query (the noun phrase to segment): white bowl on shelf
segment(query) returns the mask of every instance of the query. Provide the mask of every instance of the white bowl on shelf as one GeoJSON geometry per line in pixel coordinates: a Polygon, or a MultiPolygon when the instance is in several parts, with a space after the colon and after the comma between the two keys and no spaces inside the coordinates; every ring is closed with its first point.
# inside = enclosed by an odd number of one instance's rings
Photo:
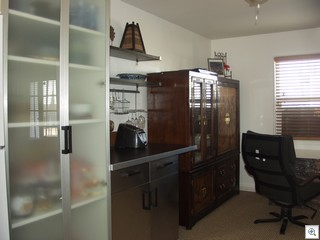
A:
{"type": "Polygon", "coordinates": [[[76,104],[71,104],[70,107],[70,117],[75,118],[82,118],[91,117],[92,111],[92,105],[90,104],[82,103],[78,103],[76,104]]]}

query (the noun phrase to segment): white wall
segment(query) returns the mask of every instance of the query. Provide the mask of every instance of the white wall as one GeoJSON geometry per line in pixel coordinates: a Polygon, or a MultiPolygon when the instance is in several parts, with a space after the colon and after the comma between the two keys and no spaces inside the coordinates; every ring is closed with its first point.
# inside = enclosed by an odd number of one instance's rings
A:
{"type": "MultiPolygon", "coordinates": [[[[233,72],[233,78],[240,80],[240,133],[250,130],[270,134],[274,133],[274,111],[273,107],[274,99],[274,64],[273,59],[277,56],[282,56],[315,53],[320,53],[320,28],[312,29],[260,35],[217,40],[212,40],[212,52],[227,52],[228,62],[233,72]]],[[[241,189],[246,190],[254,190],[254,182],[243,169],[243,162],[241,158],[240,185],[241,189]]],[[[319,142],[315,141],[294,142],[297,149],[308,149],[315,155],[320,156],[319,142]]],[[[302,152],[298,150],[300,155],[302,152]]]]}
{"type": "MultiPolygon", "coordinates": [[[[135,62],[111,57],[110,62],[110,76],[115,76],[119,73],[144,73],[183,69],[198,68],[207,68],[207,59],[211,54],[211,41],[208,39],[159,18],[146,12],[125,3],[120,0],[111,0],[111,19],[110,23],[114,27],[116,35],[113,46],[119,47],[126,23],[130,23],[134,22],[139,24],[146,52],[153,55],[161,56],[162,61],[141,62],[137,65],[135,62]]],[[[137,95],[138,108],[146,108],[146,88],[140,88],[141,94],[137,95]]],[[[126,115],[124,116],[111,114],[111,119],[115,121],[117,129],[118,123],[126,121],[130,116],[126,115]]],[[[131,107],[134,108],[134,98],[133,94],[126,94],[126,98],[131,102],[131,107]]],[[[111,88],[128,88],[121,86],[111,85],[111,88]]]]}
{"type": "Polygon", "coordinates": [[[162,56],[162,61],[158,62],[141,63],[137,66],[134,62],[124,62],[121,60],[119,65],[114,63],[119,62],[112,59],[111,68],[111,74],[115,74],[124,71],[152,72],[156,71],[171,70],[200,67],[207,67],[207,59],[211,54],[210,50],[211,45],[210,40],[178,26],[170,23],[155,16],[125,3],[120,0],[111,0],[111,25],[115,28],[116,36],[113,45],[119,47],[126,23],[131,22],[139,23],[139,24],[147,54],[158,55],[162,56]]]}

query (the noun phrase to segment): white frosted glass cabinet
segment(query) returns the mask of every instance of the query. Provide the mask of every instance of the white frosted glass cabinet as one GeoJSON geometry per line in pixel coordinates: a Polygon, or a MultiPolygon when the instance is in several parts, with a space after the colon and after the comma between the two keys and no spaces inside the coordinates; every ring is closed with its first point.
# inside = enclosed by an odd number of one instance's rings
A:
{"type": "Polygon", "coordinates": [[[10,235],[12,240],[104,240],[109,239],[108,184],[108,150],[106,104],[108,84],[109,33],[107,10],[109,9],[109,0],[2,0],[4,19],[4,53],[5,68],[4,75],[6,104],[5,117],[8,174],[10,235]]]}

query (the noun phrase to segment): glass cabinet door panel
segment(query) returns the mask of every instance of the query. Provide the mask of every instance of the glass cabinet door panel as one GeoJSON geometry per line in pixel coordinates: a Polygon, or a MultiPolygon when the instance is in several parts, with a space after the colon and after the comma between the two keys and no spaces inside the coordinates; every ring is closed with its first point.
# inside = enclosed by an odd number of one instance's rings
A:
{"type": "Polygon", "coordinates": [[[208,159],[212,158],[214,155],[214,141],[213,143],[214,135],[214,121],[215,101],[215,82],[212,80],[205,79],[205,109],[205,119],[204,123],[205,127],[205,140],[206,148],[205,158],[208,159]]]}
{"type": "Polygon", "coordinates": [[[194,163],[198,163],[198,162],[202,161],[202,127],[202,108],[203,90],[202,92],[203,87],[203,83],[202,79],[191,77],[190,88],[189,104],[191,112],[191,120],[192,144],[193,144],[197,145],[198,149],[193,153],[194,159],[193,158],[194,163]]]}
{"type": "Polygon", "coordinates": [[[60,1],[44,0],[10,0],[9,3],[9,7],[10,9],[30,14],[41,17],[55,20],[59,21],[60,17],[60,1]]]}
{"type": "Polygon", "coordinates": [[[34,16],[35,12],[28,9],[33,7],[31,3],[47,3],[60,10],[60,1],[10,1],[8,40],[8,123],[10,194],[12,233],[13,239],[62,239],[62,221],[60,164],[59,127],[59,66],[58,62],[59,54],[59,24],[58,19],[47,21],[47,18],[34,16]]]}
{"type": "Polygon", "coordinates": [[[33,58],[34,61],[39,60],[59,61],[59,35],[60,27],[58,21],[48,21],[44,18],[36,18],[30,14],[23,14],[20,12],[10,10],[9,15],[9,24],[8,35],[9,43],[8,50],[9,56],[24,57],[33,58]]]}
{"type": "Polygon", "coordinates": [[[106,4],[104,0],[70,0],[70,24],[69,33],[70,37],[69,46],[69,117],[72,128],[72,148],[70,169],[71,179],[70,178],[72,207],[71,214],[71,237],[74,239],[92,239],[101,240],[107,239],[107,222],[108,216],[107,212],[106,189],[106,174],[107,172],[106,161],[106,87],[105,83],[106,77],[106,46],[107,48],[105,33],[105,12],[106,4]]]}
{"type": "Polygon", "coordinates": [[[70,63],[94,66],[104,68],[105,59],[105,45],[105,28],[104,17],[105,5],[104,1],[100,0],[71,0],[70,3],[70,47],[69,57],[70,63]]]}

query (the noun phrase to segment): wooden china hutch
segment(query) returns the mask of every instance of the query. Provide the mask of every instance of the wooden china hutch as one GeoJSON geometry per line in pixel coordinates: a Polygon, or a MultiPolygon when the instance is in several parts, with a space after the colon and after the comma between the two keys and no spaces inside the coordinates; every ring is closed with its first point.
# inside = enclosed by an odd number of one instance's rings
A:
{"type": "Polygon", "coordinates": [[[148,91],[148,142],[153,143],[161,143],[191,145],[198,145],[198,150],[180,156],[179,168],[180,188],[179,195],[179,219],[179,223],[189,229],[201,218],[223,203],[228,199],[239,192],[239,81],[231,79],[221,78],[214,75],[201,73],[196,70],[181,70],[172,72],[150,73],[147,78],[149,86],[148,91]]]}

